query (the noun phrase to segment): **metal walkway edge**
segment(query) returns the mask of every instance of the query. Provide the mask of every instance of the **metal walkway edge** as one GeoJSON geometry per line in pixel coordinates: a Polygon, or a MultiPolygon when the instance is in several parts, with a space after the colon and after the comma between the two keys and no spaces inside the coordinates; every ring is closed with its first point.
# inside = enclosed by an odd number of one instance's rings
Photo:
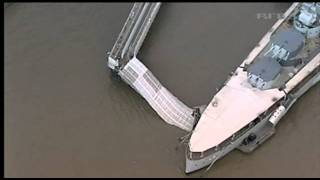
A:
{"type": "Polygon", "coordinates": [[[176,126],[187,131],[192,131],[194,124],[196,118],[200,118],[194,109],[190,108],[168,91],[142,62],[136,57],[155,17],[160,7],[161,3],[135,3],[119,35],[117,40],[110,53],[108,59],[108,65],[112,72],[117,75],[139,93],[144,98],[163,120],[169,124],[176,126]]]}

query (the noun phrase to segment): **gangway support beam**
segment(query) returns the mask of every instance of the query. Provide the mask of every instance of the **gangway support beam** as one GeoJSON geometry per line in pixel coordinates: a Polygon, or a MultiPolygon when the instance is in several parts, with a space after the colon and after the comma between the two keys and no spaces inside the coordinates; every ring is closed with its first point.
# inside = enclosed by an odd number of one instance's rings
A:
{"type": "Polygon", "coordinates": [[[124,67],[124,66],[132,57],[137,55],[148,32],[159,10],[161,3],[135,3],[132,8],[128,17],[110,53],[108,59],[108,67],[117,72],[124,67]]]}

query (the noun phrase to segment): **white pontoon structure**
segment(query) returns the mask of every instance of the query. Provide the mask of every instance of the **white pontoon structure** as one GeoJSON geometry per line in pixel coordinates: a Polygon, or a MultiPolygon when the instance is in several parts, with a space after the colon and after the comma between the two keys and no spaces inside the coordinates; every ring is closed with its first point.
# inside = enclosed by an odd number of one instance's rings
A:
{"type": "Polygon", "coordinates": [[[205,109],[193,108],[188,107],[170,93],[136,57],[148,30],[160,6],[160,3],[135,3],[125,24],[108,58],[108,65],[112,72],[122,79],[143,96],[164,121],[190,132],[186,150],[186,173],[193,172],[207,166],[211,167],[215,162],[234,149],[238,149],[244,152],[251,152],[275,133],[275,126],[297,99],[320,80],[320,3],[295,3],[287,10],[282,18],[277,21],[271,29],[262,39],[243,62],[228,78],[224,85],[215,95],[205,109]]]}

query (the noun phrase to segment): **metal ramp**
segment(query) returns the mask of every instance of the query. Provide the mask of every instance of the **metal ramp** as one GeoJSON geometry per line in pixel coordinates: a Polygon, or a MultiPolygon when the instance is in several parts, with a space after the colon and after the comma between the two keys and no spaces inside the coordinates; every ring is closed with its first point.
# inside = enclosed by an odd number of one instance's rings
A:
{"type": "Polygon", "coordinates": [[[151,106],[158,114],[163,120],[169,124],[174,125],[178,127],[187,131],[191,131],[193,126],[194,118],[192,115],[193,111],[194,110],[188,107],[177,98],[174,96],[164,87],[161,84],[157,79],[137,58],[133,58],[119,73],[120,77],[139,93],[151,106]]]}
{"type": "Polygon", "coordinates": [[[199,118],[194,109],[190,108],[169,92],[140,60],[136,58],[137,55],[153,21],[160,7],[161,3],[135,3],[121,31],[115,44],[108,57],[108,65],[112,72],[118,75],[144,98],[163,120],[169,124],[176,126],[187,131],[192,131],[196,117],[199,118]]]}
{"type": "Polygon", "coordinates": [[[160,7],[161,3],[135,3],[131,10],[129,15],[115,43],[109,55],[108,60],[108,66],[113,70],[117,71],[123,67],[132,57],[137,55],[145,38],[154,19],[160,7]]]}

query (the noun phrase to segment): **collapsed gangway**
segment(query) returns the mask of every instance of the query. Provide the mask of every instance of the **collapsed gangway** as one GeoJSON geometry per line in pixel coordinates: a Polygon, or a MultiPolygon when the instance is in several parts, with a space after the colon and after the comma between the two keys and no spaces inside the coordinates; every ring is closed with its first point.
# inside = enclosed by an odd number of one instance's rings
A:
{"type": "Polygon", "coordinates": [[[135,3],[132,8],[128,17],[108,57],[108,65],[112,72],[120,77],[145,99],[163,120],[169,124],[176,126],[187,131],[191,131],[200,117],[200,108],[191,108],[186,105],[166,89],[152,73],[137,57],[137,55],[146,36],[159,10],[161,3],[135,3]]]}

